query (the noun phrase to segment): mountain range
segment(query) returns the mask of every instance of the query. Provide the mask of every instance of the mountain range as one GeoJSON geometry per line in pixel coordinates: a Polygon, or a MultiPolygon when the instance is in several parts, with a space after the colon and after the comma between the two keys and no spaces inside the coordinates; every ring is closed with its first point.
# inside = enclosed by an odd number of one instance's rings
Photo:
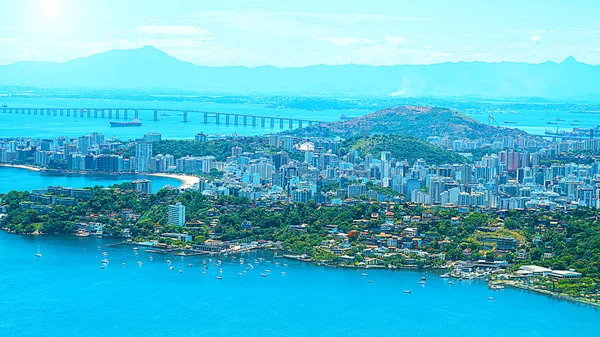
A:
{"type": "Polygon", "coordinates": [[[600,98],[600,67],[581,63],[570,56],[561,63],[549,62],[537,64],[503,62],[497,63],[471,62],[445,63],[426,65],[373,66],[365,65],[341,65],[335,66],[321,65],[298,68],[280,68],[269,66],[251,68],[235,66],[229,67],[207,67],[181,61],[155,48],[147,46],[139,49],[123,50],[114,50],[62,63],[38,62],[20,62],[0,67],[0,86],[13,87],[43,87],[73,89],[166,89],[217,94],[347,95],[360,96],[437,97],[487,97],[496,98],[539,97],[557,99],[600,98]]]}

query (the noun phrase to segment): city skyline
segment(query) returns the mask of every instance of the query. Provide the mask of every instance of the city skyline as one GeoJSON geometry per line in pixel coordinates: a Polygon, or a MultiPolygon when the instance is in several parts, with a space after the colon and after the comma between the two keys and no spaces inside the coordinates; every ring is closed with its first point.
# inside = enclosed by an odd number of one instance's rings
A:
{"type": "Polygon", "coordinates": [[[78,2],[70,0],[28,0],[17,3],[6,3],[0,17],[4,25],[0,30],[0,65],[23,61],[62,62],[114,49],[130,49],[151,45],[179,59],[199,65],[218,66],[251,66],[272,65],[282,67],[299,67],[320,64],[368,64],[372,65],[423,64],[466,61],[499,62],[503,61],[537,63],[548,61],[560,62],[571,55],[581,62],[595,65],[600,63],[600,26],[598,4],[591,1],[578,1],[578,6],[552,2],[531,1],[525,4],[509,1],[499,4],[477,1],[463,1],[459,4],[430,1],[415,3],[378,2],[376,7],[353,1],[320,3],[312,0],[298,4],[274,4],[260,0],[251,2],[229,1],[211,4],[182,1],[175,5],[166,6],[159,1],[95,2],[78,2]]]}

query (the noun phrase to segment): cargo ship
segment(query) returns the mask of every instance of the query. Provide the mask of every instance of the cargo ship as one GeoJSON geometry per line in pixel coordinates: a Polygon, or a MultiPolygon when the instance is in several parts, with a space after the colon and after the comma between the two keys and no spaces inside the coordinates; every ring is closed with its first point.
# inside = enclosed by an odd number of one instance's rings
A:
{"type": "Polygon", "coordinates": [[[141,120],[137,119],[133,119],[132,121],[125,121],[121,122],[117,121],[110,121],[110,126],[113,127],[138,127],[142,126],[142,124],[141,120]]]}

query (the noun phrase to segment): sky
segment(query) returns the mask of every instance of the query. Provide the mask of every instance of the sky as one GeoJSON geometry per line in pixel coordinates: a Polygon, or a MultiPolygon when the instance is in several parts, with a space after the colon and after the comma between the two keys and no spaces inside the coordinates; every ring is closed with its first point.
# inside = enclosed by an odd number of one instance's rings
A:
{"type": "Polygon", "coordinates": [[[595,65],[600,64],[600,0],[529,0],[525,1],[459,0],[300,0],[17,0],[0,0],[0,66],[24,60],[62,62],[114,49],[131,49],[151,45],[179,59],[199,65],[218,66],[258,66],[299,67],[320,64],[368,64],[373,65],[424,64],[465,61],[499,62],[504,61],[538,63],[548,61],[559,62],[572,55],[579,61],[595,65]]]}

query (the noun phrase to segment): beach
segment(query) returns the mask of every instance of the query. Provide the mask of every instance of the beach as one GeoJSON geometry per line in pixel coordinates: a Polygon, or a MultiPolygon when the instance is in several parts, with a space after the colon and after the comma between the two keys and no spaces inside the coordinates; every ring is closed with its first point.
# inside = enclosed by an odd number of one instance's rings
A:
{"type": "Polygon", "coordinates": [[[185,189],[193,187],[195,184],[199,183],[199,177],[187,175],[180,174],[162,173],[149,173],[148,176],[162,177],[166,178],[170,178],[179,180],[181,182],[181,186],[178,187],[184,189],[185,189]]]}
{"type": "Polygon", "coordinates": [[[13,168],[26,169],[32,171],[37,171],[37,172],[41,171],[41,168],[29,165],[22,165],[10,164],[2,163],[1,165],[0,163],[0,167],[8,167],[13,168]]]}

